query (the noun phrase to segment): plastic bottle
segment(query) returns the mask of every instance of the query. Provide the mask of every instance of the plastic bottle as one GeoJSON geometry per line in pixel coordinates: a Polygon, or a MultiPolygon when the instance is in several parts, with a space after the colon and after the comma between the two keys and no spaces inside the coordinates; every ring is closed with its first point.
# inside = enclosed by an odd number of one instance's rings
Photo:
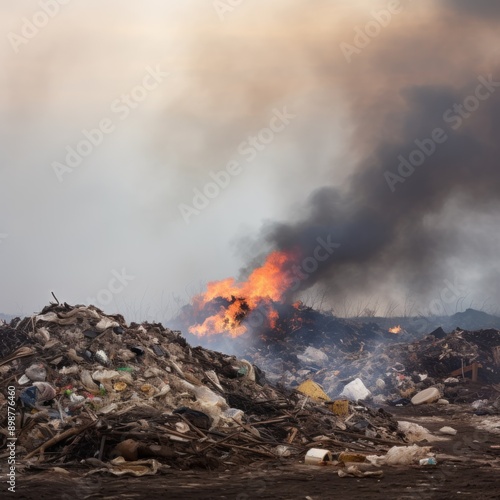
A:
{"type": "Polygon", "coordinates": [[[430,458],[421,459],[418,463],[422,466],[433,465],[437,465],[437,462],[435,458],[434,457],[428,457],[430,458]]]}

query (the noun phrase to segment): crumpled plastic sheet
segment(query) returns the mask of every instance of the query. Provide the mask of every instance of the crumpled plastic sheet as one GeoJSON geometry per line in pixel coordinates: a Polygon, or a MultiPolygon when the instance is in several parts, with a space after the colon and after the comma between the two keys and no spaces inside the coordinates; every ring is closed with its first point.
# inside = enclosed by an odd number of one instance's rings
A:
{"type": "Polygon", "coordinates": [[[108,463],[107,467],[96,469],[92,471],[92,473],[101,472],[106,472],[118,476],[131,475],[137,477],[152,475],[156,474],[160,468],[165,466],[160,464],[157,460],[153,459],[132,461],[127,461],[122,457],[117,457],[108,463]]]}

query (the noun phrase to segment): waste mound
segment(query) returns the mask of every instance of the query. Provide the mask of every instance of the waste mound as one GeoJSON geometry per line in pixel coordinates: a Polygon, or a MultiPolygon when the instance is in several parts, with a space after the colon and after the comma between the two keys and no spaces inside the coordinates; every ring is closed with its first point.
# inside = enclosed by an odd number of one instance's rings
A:
{"type": "MultiPolygon", "coordinates": [[[[341,409],[331,401],[319,399],[269,381],[264,374],[253,362],[200,347],[191,347],[181,334],[156,323],[128,324],[121,315],[108,315],[94,306],[73,306],[66,304],[51,304],[35,315],[0,326],[0,364],[2,429],[7,429],[7,391],[14,391],[16,399],[15,434],[18,460],[27,465],[44,463],[59,464],[83,462],[93,470],[121,474],[145,475],[158,473],[165,467],[182,468],[195,467],[212,468],[242,464],[257,460],[282,460],[304,456],[310,448],[320,446],[377,454],[408,441],[389,412],[359,403],[345,401],[341,409]]],[[[328,359],[311,349],[306,354],[306,362],[318,355],[322,364],[328,359]]],[[[7,438],[6,430],[0,436],[4,445],[7,438]]]]}
{"type": "MultiPolygon", "coordinates": [[[[476,331],[456,330],[449,334],[439,329],[419,340],[408,340],[396,342],[376,341],[371,334],[366,335],[366,329],[346,331],[331,331],[322,335],[320,339],[311,337],[309,344],[306,338],[289,337],[277,339],[273,342],[268,339],[266,345],[249,345],[244,348],[243,355],[264,370],[269,381],[295,388],[308,379],[320,384],[331,400],[344,396],[344,388],[359,378],[365,386],[361,392],[364,400],[370,394],[377,404],[404,398],[409,399],[417,393],[430,387],[437,386],[443,396],[451,402],[463,403],[468,401],[462,386],[472,380],[493,386],[500,384],[500,331],[492,329],[476,331]]],[[[477,394],[471,392],[469,397],[477,399],[477,394]]]]}

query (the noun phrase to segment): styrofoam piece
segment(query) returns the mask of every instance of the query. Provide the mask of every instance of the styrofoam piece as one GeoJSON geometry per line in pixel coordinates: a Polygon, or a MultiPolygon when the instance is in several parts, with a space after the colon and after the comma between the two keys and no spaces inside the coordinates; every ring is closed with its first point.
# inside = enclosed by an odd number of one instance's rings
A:
{"type": "Polygon", "coordinates": [[[448,435],[455,435],[457,434],[457,430],[451,427],[447,426],[445,426],[439,430],[440,433],[448,435]]]}
{"type": "Polygon", "coordinates": [[[441,397],[440,391],[436,387],[431,387],[416,394],[411,400],[412,404],[416,405],[432,403],[438,401],[441,397]]]}
{"type": "Polygon", "coordinates": [[[316,448],[311,448],[307,453],[303,462],[307,465],[319,465],[323,462],[332,461],[332,455],[329,450],[316,448]]]}

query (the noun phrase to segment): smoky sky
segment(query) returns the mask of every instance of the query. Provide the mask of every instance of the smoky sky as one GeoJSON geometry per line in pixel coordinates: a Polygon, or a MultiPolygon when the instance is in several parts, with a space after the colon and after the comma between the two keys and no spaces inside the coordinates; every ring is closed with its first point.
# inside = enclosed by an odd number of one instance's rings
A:
{"type": "MultiPolygon", "coordinates": [[[[349,142],[350,148],[363,156],[347,180],[339,186],[326,186],[315,190],[297,212],[295,221],[268,221],[259,236],[272,247],[282,250],[299,249],[303,259],[301,269],[297,273],[302,291],[318,285],[335,301],[347,293],[374,295],[388,285],[422,299],[423,306],[442,285],[444,276],[452,276],[463,283],[469,270],[474,269],[480,277],[477,281],[497,297],[494,282],[496,259],[491,259],[490,248],[499,244],[488,224],[472,234],[463,213],[486,217],[499,211],[500,194],[499,149],[497,134],[500,124],[500,67],[495,63],[481,67],[484,47],[468,45],[471,37],[480,37],[484,25],[476,25],[455,31],[437,16],[430,28],[431,42],[423,42],[421,30],[401,32],[381,44],[379,54],[371,56],[372,70],[361,84],[349,75],[339,79],[357,128],[349,142]],[[320,241],[332,241],[338,246],[326,261],[312,261],[320,241]],[[400,36],[407,51],[394,53],[391,44],[398,43],[400,36]],[[381,81],[387,85],[380,93],[371,93],[370,84],[377,85],[381,81]],[[475,263],[469,262],[472,247],[475,263]]],[[[492,2],[454,2],[448,7],[462,16],[462,22],[467,23],[468,15],[498,14],[498,5],[492,2]]],[[[467,287],[461,286],[461,297],[467,297],[467,287]]]]}
{"type": "MultiPolygon", "coordinates": [[[[447,227],[441,227],[438,219],[430,223],[429,218],[442,212],[450,200],[458,199],[461,208],[475,212],[498,211],[500,198],[500,176],[497,159],[500,152],[494,131],[499,127],[500,99],[494,97],[480,110],[470,126],[464,124],[457,130],[453,130],[443,119],[443,113],[467,97],[478,84],[478,80],[472,80],[462,89],[430,86],[407,89],[404,94],[401,122],[403,136],[396,143],[391,136],[382,139],[366,160],[361,163],[346,185],[340,188],[326,187],[315,191],[304,206],[304,217],[295,223],[270,224],[266,229],[266,239],[281,249],[299,247],[304,257],[312,256],[320,238],[329,239],[339,245],[330,258],[302,282],[306,288],[318,282],[328,284],[341,293],[344,288],[371,287],[395,275],[417,291],[424,291],[435,283],[435,276],[441,276],[441,267],[470,243],[466,235],[461,234],[462,227],[459,216],[447,227]],[[412,174],[406,177],[409,167],[405,166],[404,177],[398,173],[399,158],[408,159],[413,151],[417,151],[416,140],[428,145],[429,156],[420,153],[416,156],[419,166],[411,166],[412,174]],[[431,143],[432,131],[443,130],[440,136],[443,143],[431,143]],[[398,177],[385,177],[388,172],[398,177]]],[[[453,112],[447,116],[455,126],[465,120],[453,112]]],[[[488,235],[484,234],[484,244],[488,246],[488,235]]]]}
{"type": "Polygon", "coordinates": [[[447,7],[451,9],[456,9],[463,12],[464,14],[485,17],[496,17],[500,16],[500,4],[494,0],[479,0],[475,1],[461,0],[447,0],[447,7]]]}
{"type": "Polygon", "coordinates": [[[314,253],[318,237],[329,237],[341,246],[300,284],[302,292],[326,287],[333,307],[341,296],[350,295],[400,301],[407,294],[420,298],[425,306],[443,286],[443,281],[459,277],[470,296],[498,297],[497,233],[498,91],[492,92],[455,131],[442,115],[474,93],[481,77],[499,80],[496,2],[401,1],[401,9],[387,17],[387,0],[332,1],[254,0],[219,13],[212,2],[149,1],[69,2],[32,37],[13,47],[11,34],[22,35],[23,26],[41,9],[39,2],[31,1],[0,6],[0,56],[3,70],[0,85],[0,313],[30,313],[44,307],[54,291],[59,299],[74,303],[90,303],[135,320],[169,318],[208,282],[249,272],[271,249],[298,247],[305,258],[314,253]],[[408,159],[418,140],[428,139],[438,126],[449,136],[412,174],[390,190],[384,173],[397,172],[399,154],[408,159]],[[74,147],[106,117],[116,127],[60,183],[51,164],[66,161],[67,147],[74,147]],[[196,190],[203,191],[215,174],[236,160],[242,172],[186,222],[178,206],[192,205],[196,190]],[[158,68],[169,75],[124,115],[114,112],[112,103],[142,83],[149,68],[158,68]],[[253,156],[243,153],[250,137],[269,127],[275,113],[285,111],[295,117],[253,156]],[[117,287],[114,276],[123,272],[132,279],[117,287]],[[359,38],[369,22],[377,34],[359,38]],[[343,52],[342,43],[355,48],[349,60],[343,52]],[[383,18],[385,26],[373,25],[383,18]]]}

